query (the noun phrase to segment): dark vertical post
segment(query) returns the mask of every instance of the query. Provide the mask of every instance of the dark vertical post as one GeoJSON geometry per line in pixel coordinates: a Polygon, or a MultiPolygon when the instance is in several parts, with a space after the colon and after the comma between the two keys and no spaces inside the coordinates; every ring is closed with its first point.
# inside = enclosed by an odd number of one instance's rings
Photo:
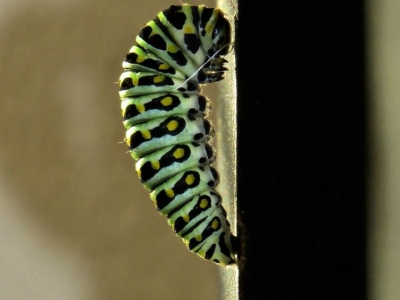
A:
{"type": "Polygon", "coordinates": [[[244,0],[239,3],[236,42],[238,93],[238,217],[241,252],[239,266],[239,300],[269,299],[284,299],[366,299],[366,279],[366,207],[365,183],[366,177],[366,111],[364,46],[364,1],[258,1],[244,0]]]}

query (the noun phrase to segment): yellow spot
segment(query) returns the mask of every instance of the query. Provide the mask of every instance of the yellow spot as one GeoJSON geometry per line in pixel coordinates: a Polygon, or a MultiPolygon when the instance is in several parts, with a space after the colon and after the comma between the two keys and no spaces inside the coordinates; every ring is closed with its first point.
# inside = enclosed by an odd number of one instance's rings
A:
{"type": "Polygon", "coordinates": [[[213,27],[213,26],[209,21],[206,25],[205,29],[206,33],[210,33],[212,31],[213,27]]]}
{"type": "Polygon", "coordinates": [[[161,100],[161,104],[164,106],[170,106],[172,103],[172,97],[166,97],[161,100]]]}
{"type": "Polygon", "coordinates": [[[219,225],[219,221],[217,219],[213,220],[213,221],[211,225],[211,226],[215,231],[217,229],[219,225]]]}
{"type": "Polygon", "coordinates": [[[200,205],[199,204],[200,208],[204,209],[205,208],[208,206],[208,200],[205,198],[203,198],[202,200],[201,198],[200,205]]]}
{"type": "Polygon", "coordinates": [[[151,165],[154,170],[159,170],[160,169],[160,165],[159,161],[153,161],[155,162],[151,162],[151,165]]]}
{"type": "Polygon", "coordinates": [[[173,131],[176,130],[177,126],[178,128],[178,122],[174,120],[170,121],[167,125],[167,127],[169,131],[173,131]]]}
{"type": "Polygon", "coordinates": [[[186,184],[188,185],[192,185],[194,182],[195,178],[193,174],[191,174],[187,176],[185,180],[186,184]]]}
{"type": "Polygon", "coordinates": [[[141,178],[141,169],[138,169],[136,170],[139,178],[141,178]]]}
{"type": "Polygon", "coordinates": [[[169,190],[165,190],[166,194],[169,198],[173,198],[175,195],[174,191],[171,189],[167,189],[169,190]]]}
{"type": "Polygon", "coordinates": [[[170,68],[171,67],[167,64],[164,63],[159,66],[159,70],[166,70],[170,68]]]}
{"type": "MultiPolygon", "coordinates": [[[[164,12],[161,12],[157,14],[157,17],[162,21],[166,20],[166,18],[163,13],[164,12]]],[[[164,23],[163,21],[162,23],[164,23]]]]}
{"type": "Polygon", "coordinates": [[[134,73],[131,75],[132,81],[133,86],[138,86],[139,77],[135,75],[137,74],[134,73]]]}
{"type": "Polygon", "coordinates": [[[142,137],[147,140],[151,139],[151,134],[149,130],[144,130],[140,133],[142,133],[142,137]]]}
{"type": "Polygon", "coordinates": [[[195,238],[197,242],[203,241],[202,240],[202,236],[200,235],[195,238]]]}
{"type": "Polygon", "coordinates": [[[167,49],[167,51],[171,53],[175,53],[178,52],[179,49],[178,49],[176,45],[172,44],[168,44],[167,49]]]}
{"type": "Polygon", "coordinates": [[[136,108],[139,113],[142,113],[146,111],[144,110],[146,110],[144,105],[142,104],[138,104],[137,103],[136,108]]]}
{"type": "Polygon", "coordinates": [[[187,224],[190,220],[190,219],[189,215],[185,215],[184,214],[183,219],[187,224]]]}
{"type": "Polygon", "coordinates": [[[160,75],[159,76],[155,76],[153,80],[155,84],[156,83],[159,83],[164,81],[165,79],[165,77],[160,75]]]}
{"type": "Polygon", "coordinates": [[[139,56],[139,54],[136,60],[136,62],[140,64],[141,63],[147,59],[143,56],[139,56]]]}
{"type": "Polygon", "coordinates": [[[186,25],[185,25],[183,29],[185,34],[191,34],[195,33],[195,31],[193,27],[194,26],[186,25]]]}
{"type": "Polygon", "coordinates": [[[123,109],[122,112],[122,117],[124,117],[126,112],[126,109],[123,109]]]}
{"type": "Polygon", "coordinates": [[[179,158],[183,157],[185,152],[183,148],[179,148],[175,150],[173,154],[173,155],[175,159],[179,159],[179,158]]]}

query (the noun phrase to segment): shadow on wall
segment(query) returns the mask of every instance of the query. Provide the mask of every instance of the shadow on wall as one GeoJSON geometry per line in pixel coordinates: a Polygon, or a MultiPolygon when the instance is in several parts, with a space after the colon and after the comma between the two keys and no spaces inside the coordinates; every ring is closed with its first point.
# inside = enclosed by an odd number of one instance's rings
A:
{"type": "MultiPolygon", "coordinates": [[[[3,144],[0,150],[0,263],[0,299],[185,299],[189,294],[191,299],[217,299],[217,267],[192,255],[167,226],[165,218],[158,215],[137,177],[132,160],[123,141],[124,136],[116,82],[122,70],[121,63],[142,25],[172,3],[164,0],[147,3],[148,9],[139,1],[96,2],[90,1],[56,2],[18,2],[0,4],[2,22],[0,55],[2,100],[0,104],[0,136],[3,144]]],[[[212,6],[212,2],[191,3],[204,4],[212,6]]]]}

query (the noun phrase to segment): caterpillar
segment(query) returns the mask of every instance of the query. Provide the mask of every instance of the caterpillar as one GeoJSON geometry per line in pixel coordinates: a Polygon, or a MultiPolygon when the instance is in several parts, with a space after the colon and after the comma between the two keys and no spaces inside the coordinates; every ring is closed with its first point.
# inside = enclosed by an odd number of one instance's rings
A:
{"type": "Polygon", "coordinates": [[[141,30],[136,38],[136,43],[130,50],[122,64],[124,71],[119,79],[119,83],[123,124],[126,129],[125,140],[136,163],[135,167],[144,188],[150,192],[150,197],[159,212],[164,215],[177,236],[181,237],[188,249],[203,258],[222,266],[236,263],[234,246],[236,238],[231,232],[230,227],[220,194],[215,189],[219,181],[218,173],[211,165],[215,160],[215,150],[210,144],[214,131],[213,127],[207,117],[210,110],[210,102],[201,93],[200,85],[221,80],[226,69],[224,65],[227,61],[221,56],[226,55],[231,42],[230,25],[220,9],[184,4],[179,6],[173,5],[159,13],[156,18],[148,22],[141,30]]]}

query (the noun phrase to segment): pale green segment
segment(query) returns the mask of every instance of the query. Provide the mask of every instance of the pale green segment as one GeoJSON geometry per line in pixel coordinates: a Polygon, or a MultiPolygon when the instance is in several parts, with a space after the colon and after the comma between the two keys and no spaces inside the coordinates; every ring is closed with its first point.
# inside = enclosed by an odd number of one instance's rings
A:
{"type": "Polygon", "coordinates": [[[206,220],[201,223],[192,231],[187,235],[182,238],[185,244],[188,246],[190,240],[202,236],[202,234],[210,224],[215,217],[217,218],[220,224],[220,228],[202,241],[194,248],[189,250],[197,253],[201,257],[205,258],[207,252],[213,245],[217,245],[216,246],[214,253],[210,260],[218,260],[220,264],[224,266],[231,262],[232,259],[235,259],[233,254],[231,242],[230,240],[231,236],[230,227],[226,224],[226,219],[221,208],[217,208],[210,212],[206,220]],[[232,257],[227,256],[222,253],[220,246],[221,242],[220,237],[224,232],[224,241],[232,257]]]}
{"type": "Polygon", "coordinates": [[[202,211],[199,215],[194,218],[189,220],[189,221],[183,229],[176,233],[179,236],[185,235],[185,233],[198,223],[201,219],[205,218],[209,215],[216,209],[220,206],[220,198],[214,193],[208,191],[197,195],[194,197],[177,211],[169,216],[168,220],[168,224],[173,228],[177,219],[184,216],[188,217],[191,211],[195,208],[199,201],[200,197],[208,196],[210,198],[210,202],[205,210],[202,211]]]}
{"type": "Polygon", "coordinates": [[[185,24],[181,30],[178,29],[171,24],[164,15],[163,11],[158,14],[158,17],[162,24],[167,28],[169,33],[177,44],[180,45],[181,49],[185,54],[188,57],[195,62],[199,67],[206,61],[207,55],[203,48],[202,49],[201,45],[196,53],[191,52],[186,46],[184,38],[185,38],[185,29],[187,33],[192,33],[196,35],[199,41],[199,45],[201,43],[200,38],[198,32],[197,24],[193,24],[193,19],[192,10],[190,5],[182,5],[181,11],[185,14],[186,18],[185,24]]]}
{"type": "MultiPolygon", "coordinates": [[[[170,165],[165,167],[161,167],[159,171],[151,178],[145,182],[142,183],[147,190],[151,190],[155,185],[172,176],[176,174],[189,168],[205,164],[209,164],[206,150],[204,146],[204,143],[198,144],[196,146],[191,143],[187,143],[183,145],[189,146],[190,155],[185,161],[181,162],[175,162],[170,165]],[[204,158],[204,163],[200,164],[198,160],[204,158]]],[[[166,147],[158,151],[149,154],[142,158],[137,161],[136,166],[136,170],[139,171],[142,166],[147,162],[158,162],[161,158],[166,153],[172,149],[175,145],[166,147]]]]}
{"type": "Polygon", "coordinates": [[[192,171],[197,172],[200,176],[200,181],[198,185],[188,189],[181,194],[176,194],[175,196],[169,204],[159,211],[161,214],[166,215],[170,212],[176,208],[181,206],[187,201],[197,194],[204,192],[211,189],[207,184],[209,181],[213,181],[217,180],[213,175],[208,166],[204,166],[202,171],[200,167],[191,168],[180,173],[172,177],[162,184],[158,186],[150,193],[150,197],[152,201],[156,202],[157,195],[163,190],[167,190],[172,189],[177,182],[184,176],[185,172],[192,171]]]}
{"type": "MultiPolygon", "coordinates": [[[[183,93],[174,93],[173,96],[178,97],[181,104],[170,110],[164,110],[160,104],[160,109],[155,108],[146,110],[135,116],[127,120],[123,121],[124,127],[127,129],[136,124],[139,123],[145,122],[149,120],[161,117],[165,117],[173,115],[187,115],[189,110],[194,109],[200,111],[199,103],[198,99],[199,95],[197,94],[186,94],[186,98],[183,93]]],[[[121,108],[124,112],[128,106],[132,105],[136,105],[136,107],[142,107],[144,108],[146,104],[151,103],[152,100],[163,96],[167,97],[170,95],[167,93],[159,93],[153,94],[142,95],[138,97],[132,98],[127,98],[123,99],[121,103],[121,108]]]]}
{"type": "Polygon", "coordinates": [[[133,87],[125,90],[120,90],[119,93],[121,99],[132,96],[138,95],[155,93],[164,92],[178,92],[178,88],[181,92],[192,93],[197,93],[199,90],[199,88],[193,91],[188,91],[188,83],[183,80],[175,78],[169,77],[172,81],[173,85],[161,84],[163,77],[168,77],[164,75],[159,75],[156,79],[157,74],[146,72],[137,72],[127,71],[122,73],[119,79],[119,83],[120,87],[124,79],[131,78],[133,83],[133,87]],[[150,75],[153,79],[153,81],[161,80],[161,82],[156,83],[156,82],[150,85],[139,85],[139,81],[141,77],[145,77],[150,75]]]}
{"type": "MultiPolygon", "coordinates": [[[[207,23],[206,24],[204,29],[205,33],[205,35],[200,35],[202,47],[206,52],[216,47],[214,44],[215,42],[212,37],[213,32],[215,25],[220,17],[222,17],[222,12],[218,9],[214,9],[211,17],[207,23]]],[[[200,15],[205,7],[206,6],[202,5],[198,7],[200,15]]],[[[220,37],[220,34],[216,35],[220,37]]]]}
{"type": "Polygon", "coordinates": [[[164,34],[164,33],[157,25],[154,21],[150,21],[145,25],[151,27],[153,31],[152,34],[158,34],[163,39],[166,44],[166,50],[157,49],[148,43],[144,40],[138,35],[136,38],[136,42],[144,48],[149,50],[157,56],[166,62],[171,66],[183,73],[188,77],[192,76],[198,69],[200,65],[198,65],[188,57],[184,55],[187,61],[187,62],[183,67],[175,62],[168,53],[168,51],[174,53],[176,49],[180,50],[180,47],[175,44],[171,39],[164,34]],[[170,50],[174,49],[174,51],[170,50]]]}
{"type": "MultiPolygon", "coordinates": [[[[202,234],[215,216],[219,216],[219,210],[218,210],[214,208],[213,210],[209,211],[208,211],[207,215],[203,216],[208,218],[203,221],[204,222],[199,223],[197,227],[196,227],[191,231],[187,234],[182,236],[183,239],[189,242],[192,239],[196,239],[196,237],[198,237],[202,235],[202,234]]],[[[218,240],[212,238],[215,237],[218,239],[218,237],[224,230],[224,226],[222,226],[222,224],[220,220],[219,219],[220,226],[219,230],[214,232],[214,233],[207,238],[201,241],[197,246],[192,249],[192,251],[195,251],[203,247],[203,246],[207,246],[206,243],[209,243],[209,246],[205,248],[209,248],[212,244],[218,243],[218,240]]]]}
{"type": "Polygon", "coordinates": [[[130,63],[125,60],[123,61],[122,66],[125,69],[147,72],[151,72],[156,74],[165,75],[178,79],[185,80],[186,76],[181,72],[175,68],[175,74],[171,74],[167,72],[168,68],[172,68],[153,54],[145,51],[139,47],[135,45],[129,51],[129,53],[135,53],[138,57],[136,63],[130,63]],[[144,65],[140,63],[146,60],[154,61],[153,62],[155,66],[159,66],[159,68],[151,68],[144,65]]]}
{"type": "MultiPolygon", "coordinates": [[[[185,116],[179,116],[186,122],[185,127],[179,134],[175,135],[164,134],[164,135],[158,138],[155,137],[143,142],[137,147],[131,151],[132,157],[136,160],[151,152],[158,150],[164,147],[181,143],[194,142],[194,135],[199,133],[203,134],[203,138],[196,142],[204,142],[207,138],[203,123],[204,123],[202,118],[196,118],[192,120],[185,116]]],[[[144,131],[151,130],[159,126],[159,125],[168,118],[158,118],[153,120],[133,126],[126,131],[126,140],[130,139],[131,135],[138,131],[144,131]]]]}
{"type": "MultiPolygon", "coordinates": [[[[214,217],[217,217],[221,223],[221,228],[217,231],[213,233],[201,243],[190,251],[197,250],[197,254],[204,258],[208,250],[215,244],[216,248],[212,257],[211,260],[216,259],[221,262],[222,265],[226,265],[231,262],[231,257],[229,257],[222,253],[220,247],[220,237],[221,233],[225,233],[224,237],[224,241],[228,248],[230,253],[233,253],[230,239],[231,237],[230,227],[222,211],[220,199],[215,193],[210,190],[195,196],[177,211],[168,217],[168,223],[172,228],[177,219],[181,217],[188,218],[190,213],[196,206],[200,198],[204,198],[204,196],[208,196],[210,198],[210,202],[206,209],[193,219],[189,220],[187,224],[180,232],[176,233],[178,236],[182,237],[183,242],[188,246],[190,239],[195,238],[198,236],[202,236],[204,231],[214,217]],[[186,236],[185,233],[193,228],[194,226],[196,228],[186,236]],[[199,223],[202,219],[203,221],[199,223]]],[[[233,254],[232,259],[235,259],[233,254]]]]}

